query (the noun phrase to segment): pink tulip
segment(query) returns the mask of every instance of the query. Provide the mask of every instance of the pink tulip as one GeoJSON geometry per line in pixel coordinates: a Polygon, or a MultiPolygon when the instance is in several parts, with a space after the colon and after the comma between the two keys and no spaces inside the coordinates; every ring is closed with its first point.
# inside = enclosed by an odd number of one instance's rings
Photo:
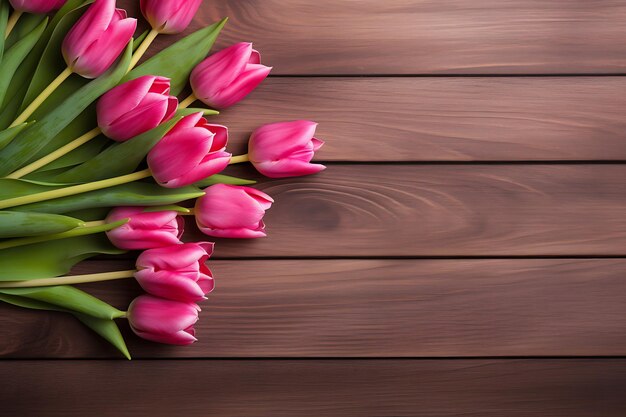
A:
{"type": "Polygon", "coordinates": [[[37,14],[45,14],[58,9],[62,7],[67,0],[9,0],[12,7],[16,10],[23,12],[37,14]]]}
{"type": "Polygon", "coordinates": [[[271,206],[274,200],[265,193],[250,187],[216,184],[205,189],[205,195],[197,200],[195,208],[196,221],[199,228],[203,233],[210,236],[230,238],[257,238],[266,236],[264,223],[262,219],[265,213],[271,206]]]}
{"type": "Polygon", "coordinates": [[[184,229],[184,219],[175,211],[168,210],[151,212],[142,207],[119,207],[112,210],[107,217],[105,221],[110,223],[124,219],[129,218],[130,222],[111,230],[106,233],[110,241],[117,247],[124,250],[141,250],[161,247],[178,244],[183,233],[184,229]]]}
{"type": "Polygon", "coordinates": [[[170,89],[170,80],[165,77],[146,75],[124,83],[110,90],[101,97],[97,104],[97,111],[98,125],[104,134],[115,141],[125,141],[156,127],[173,116],[178,106],[177,98],[169,95],[170,89]]]}
{"type": "Polygon", "coordinates": [[[147,158],[148,164],[154,178],[162,186],[172,188],[188,185],[220,172],[229,164],[231,155],[225,151],[228,135],[227,127],[210,124],[202,117],[202,113],[196,113],[185,117],[160,140],[150,151],[147,158]]]}
{"type": "Polygon", "coordinates": [[[205,295],[212,291],[214,287],[214,282],[211,272],[205,263],[212,253],[213,243],[200,242],[182,244],[147,250],[138,257],[136,264],[137,270],[135,277],[144,290],[153,295],[178,301],[191,302],[206,299],[205,295]]]}
{"type": "Polygon", "coordinates": [[[273,178],[280,178],[313,174],[325,169],[324,165],[310,163],[315,151],[321,148],[324,142],[314,137],[317,123],[311,121],[301,120],[300,121],[284,122],[269,124],[256,129],[252,134],[249,141],[248,157],[250,161],[261,174],[273,178]]]}
{"type": "Polygon", "coordinates": [[[133,300],[128,308],[127,317],[134,333],[143,338],[154,342],[177,345],[189,345],[196,341],[194,326],[198,319],[198,313],[201,309],[194,303],[169,300],[147,295],[141,295],[133,300]]]}
{"type": "Polygon", "coordinates": [[[96,78],[105,72],[114,62],[132,38],[137,23],[135,18],[128,18],[125,10],[115,8],[115,0],[96,0],[92,4],[67,34],[62,45],[62,52],[67,65],[74,72],[86,78],[96,78]]]}
{"type": "Polygon", "coordinates": [[[195,67],[190,76],[190,82],[195,96],[204,103],[214,108],[221,109],[231,106],[241,100],[253,91],[269,74],[272,68],[260,64],[260,54],[252,48],[252,43],[239,43],[211,55],[195,67]]]}
{"type": "Polygon", "coordinates": [[[184,31],[190,23],[203,0],[140,0],[140,8],[142,13],[153,29],[163,34],[175,34],[184,31]]]}

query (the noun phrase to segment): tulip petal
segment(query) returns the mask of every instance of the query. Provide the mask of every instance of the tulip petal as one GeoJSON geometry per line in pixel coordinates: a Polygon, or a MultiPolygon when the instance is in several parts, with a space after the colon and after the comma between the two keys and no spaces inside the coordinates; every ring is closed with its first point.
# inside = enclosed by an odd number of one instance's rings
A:
{"type": "Polygon", "coordinates": [[[208,100],[211,105],[219,109],[229,107],[240,101],[252,92],[269,74],[272,68],[261,65],[249,65],[235,80],[216,93],[208,100]]]}
{"type": "Polygon", "coordinates": [[[137,24],[136,19],[129,18],[117,22],[107,28],[103,34],[89,45],[73,64],[72,69],[75,72],[86,78],[95,78],[103,74],[113,63],[124,49],[134,34],[137,24]]]}
{"type": "Polygon", "coordinates": [[[136,298],[130,305],[128,311],[128,317],[131,325],[135,330],[152,334],[171,335],[196,323],[198,319],[198,315],[199,307],[193,303],[181,302],[163,299],[147,295],[143,295],[136,298]]]}

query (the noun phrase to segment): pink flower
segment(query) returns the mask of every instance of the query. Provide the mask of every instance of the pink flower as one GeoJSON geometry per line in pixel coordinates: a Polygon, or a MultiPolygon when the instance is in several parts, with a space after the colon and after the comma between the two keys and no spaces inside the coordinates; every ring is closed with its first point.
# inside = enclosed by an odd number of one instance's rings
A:
{"type": "Polygon", "coordinates": [[[274,200],[265,193],[250,187],[216,184],[205,189],[205,195],[197,200],[195,208],[196,221],[199,228],[202,232],[210,236],[232,238],[251,238],[266,237],[265,226],[262,220],[266,210],[270,208],[274,200]]]}
{"type": "Polygon", "coordinates": [[[31,13],[36,14],[45,14],[58,9],[62,7],[67,0],[9,0],[12,7],[16,10],[23,12],[31,13]]]}
{"type": "Polygon", "coordinates": [[[249,141],[248,157],[250,161],[260,173],[268,177],[275,178],[298,176],[313,174],[325,169],[324,165],[310,163],[315,151],[321,148],[324,142],[314,137],[317,123],[311,121],[301,120],[300,121],[284,122],[269,124],[256,129],[252,134],[249,141]]]}
{"type": "Polygon", "coordinates": [[[202,113],[196,113],[185,117],[160,140],[150,151],[147,158],[148,164],[154,178],[160,185],[170,188],[176,188],[191,184],[220,172],[229,164],[231,155],[225,151],[228,135],[227,127],[210,124],[202,117],[202,113]]]}
{"type": "Polygon", "coordinates": [[[131,302],[127,314],[130,326],[134,333],[143,338],[154,342],[178,345],[188,345],[196,341],[194,326],[198,319],[198,313],[201,309],[194,303],[169,300],[147,295],[141,295],[131,302]]]}
{"type": "Polygon", "coordinates": [[[86,78],[95,78],[101,75],[112,65],[131,39],[136,27],[136,19],[128,18],[125,10],[115,8],[115,0],[96,0],[92,4],[67,34],[62,45],[62,52],[67,65],[74,72],[86,78]]]}
{"type": "Polygon", "coordinates": [[[200,242],[198,243],[188,243],[147,250],[140,255],[136,263],[137,270],[135,277],[144,290],[153,295],[178,301],[191,302],[206,299],[205,295],[212,291],[214,287],[214,282],[211,272],[205,263],[212,253],[213,249],[213,243],[200,242]]]}
{"type": "Polygon", "coordinates": [[[169,95],[170,89],[170,80],[165,77],[146,75],[124,83],[112,89],[106,93],[98,100],[97,107],[98,125],[105,135],[116,141],[125,141],[156,127],[173,116],[178,106],[177,98],[169,95]]]}
{"type": "Polygon", "coordinates": [[[143,207],[119,207],[112,210],[107,217],[105,222],[110,223],[127,218],[131,218],[129,222],[121,226],[106,232],[109,239],[116,247],[126,250],[141,250],[155,248],[172,245],[180,243],[180,239],[184,230],[184,219],[175,211],[156,211],[152,212],[148,211],[143,207]]]}
{"type": "Polygon", "coordinates": [[[153,29],[163,34],[175,34],[184,31],[190,23],[203,0],[140,0],[140,8],[142,13],[153,29]]]}
{"type": "Polygon", "coordinates": [[[269,74],[272,68],[260,64],[260,54],[252,48],[252,43],[239,43],[211,55],[195,67],[190,76],[190,82],[195,96],[209,106],[219,109],[226,108],[236,103],[252,92],[269,74]]]}

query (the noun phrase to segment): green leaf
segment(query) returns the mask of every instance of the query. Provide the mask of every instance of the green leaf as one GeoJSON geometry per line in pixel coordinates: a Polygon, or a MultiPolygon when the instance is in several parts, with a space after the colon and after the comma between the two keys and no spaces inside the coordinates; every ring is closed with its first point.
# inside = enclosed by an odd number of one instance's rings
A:
{"type": "Polygon", "coordinates": [[[28,34],[22,38],[6,52],[0,65],[0,106],[4,102],[5,96],[13,76],[20,65],[34,46],[42,34],[46,26],[48,20],[47,18],[42,20],[40,24],[28,34]]]}
{"type": "Polygon", "coordinates": [[[134,69],[124,77],[123,81],[127,81],[145,75],[157,74],[167,77],[171,79],[171,95],[177,95],[183,90],[187,83],[190,74],[194,67],[207,56],[221,30],[228,19],[223,19],[217,23],[199,30],[180,40],[169,47],[161,51],[134,69]]]}
{"type": "Polygon", "coordinates": [[[13,305],[20,307],[32,309],[63,312],[72,314],[84,324],[93,330],[119,350],[127,359],[131,359],[128,349],[116,323],[113,320],[97,318],[59,307],[55,305],[40,301],[20,296],[0,293],[0,300],[13,305]]]}
{"type": "Polygon", "coordinates": [[[70,230],[83,225],[82,221],[78,219],[66,216],[56,214],[19,212],[13,211],[0,211],[0,238],[23,237],[58,233],[70,230]]]}
{"type": "MultiPolygon", "coordinates": [[[[41,50],[41,54],[29,84],[28,89],[21,106],[22,110],[36,98],[67,66],[62,56],[61,51],[62,43],[67,33],[83,14],[87,7],[80,7],[70,11],[60,18],[51,33],[45,47],[41,50]]],[[[61,93],[65,90],[69,90],[65,84],[64,88],[57,92],[55,96],[48,100],[58,102],[67,97],[68,93],[61,93]]],[[[76,76],[72,79],[83,85],[90,81],[79,76],[76,76]]]]}
{"type": "Polygon", "coordinates": [[[251,185],[257,182],[253,180],[244,179],[231,176],[216,174],[194,184],[196,186],[202,188],[217,184],[243,185],[251,185]]]}
{"type": "Polygon", "coordinates": [[[53,181],[72,183],[79,183],[90,182],[110,178],[127,174],[134,172],[143,160],[152,147],[158,143],[165,134],[184,116],[193,113],[187,109],[180,109],[173,118],[157,127],[146,132],[127,141],[115,144],[107,148],[97,156],[70,170],[57,176],[52,178],[53,181]]]}
{"type": "MultiPolygon", "coordinates": [[[[85,2],[81,0],[68,0],[61,9],[57,11],[44,32],[28,56],[24,61],[17,72],[14,76],[6,96],[10,99],[5,101],[5,107],[0,117],[0,127],[4,128],[9,125],[16,116],[27,90],[38,63],[57,25],[65,15],[80,6],[85,2]]],[[[39,19],[44,18],[40,14],[39,19]]]]}
{"type": "Polygon", "coordinates": [[[55,213],[59,214],[102,207],[131,206],[159,206],[173,204],[199,197],[205,194],[199,188],[191,186],[176,188],[165,188],[153,183],[143,182],[135,182],[114,187],[36,203],[15,207],[16,211],[38,212],[55,213]]]}
{"type": "Polygon", "coordinates": [[[33,194],[58,188],[31,181],[27,181],[22,179],[14,179],[0,178],[0,200],[27,195],[33,194]]]}
{"type": "Polygon", "coordinates": [[[131,357],[126,345],[123,337],[116,323],[112,320],[102,319],[78,313],[73,313],[81,322],[89,327],[114,346],[130,361],[131,357]]]}
{"type": "Polygon", "coordinates": [[[165,205],[163,206],[159,206],[147,207],[142,211],[145,212],[152,212],[169,211],[173,211],[181,213],[189,213],[192,211],[191,210],[185,207],[180,206],[176,205],[165,205]]]}
{"type": "Polygon", "coordinates": [[[0,293],[19,296],[46,303],[101,319],[110,319],[124,317],[125,313],[89,294],[69,285],[26,288],[0,288],[0,293]]]}
{"type": "Polygon", "coordinates": [[[110,69],[104,74],[78,90],[63,102],[40,119],[34,124],[27,127],[24,132],[0,152],[0,175],[6,175],[21,167],[39,151],[43,148],[65,127],[102,94],[117,84],[126,71],[130,61],[132,46],[132,42],[130,42],[117,65],[110,69]]]}
{"type": "Polygon", "coordinates": [[[68,273],[73,265],[96,254],[119,254],[124,252],[114,247],[108,240],[104,234],[98,234],[64,239],[61,244],[57,241],[50,241],[0,250],[0,281],[17,280],[24,280],[54,277],[68,273]]]}
{"type": "MultiPolygon", "coordinates": [[[[102,151],[105,146],[111,142],[110,140],[103,135],[100,135],[54,161],[36,171],[37,172],[46,172],[78,165],[95,157],[102,151]]],[[[38,178],[53,178],[65,170],[64,170],[55,174],[50,174],[47,176],[41,176],[38,178]]]]}
{"type": "MultiPolygon", "coordinates": [[[[2,1],[0,4],[0,34],[4,34],[6,31],[6,27],[9,15],[9,5],[7,1],[2,1]]],[[[4,36],[0,36],[0,62],[2,61],[5,45],[5,40],[4,36]]]]}
{"type": "Polygon", "coordinates": [[[23,123],[25,124],[18,125],[11,128],[0,131],[0,150],[7,146],[18,134],[27,127],[29,123],[23,123]]]}
{"type": "Polygon", "coordinates": [[[25,36],[37,27],[46,17],[45,15],[41,14],[32,14],[24,13],[20,17],[8,38],[5,41],[5,50],[7,50],[13,46],[21,40],[25,36]]]}

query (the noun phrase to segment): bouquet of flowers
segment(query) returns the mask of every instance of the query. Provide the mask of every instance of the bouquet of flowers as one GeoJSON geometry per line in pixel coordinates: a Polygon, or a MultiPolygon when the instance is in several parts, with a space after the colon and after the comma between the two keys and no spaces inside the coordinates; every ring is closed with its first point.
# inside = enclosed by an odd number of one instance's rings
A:
{"type": "Polygon", "coordinates": [[[116,7],[115,0],[0,0],[0,300],[20,307],[70,313],[129,357],[130,353],[114,319],[127,319],[133,332],[142,338],[161,343],[188,345],[196,340],[193,327],[198,319],[199,303],[214,289],[214,279],[206,264],[214,248],[211,242],[183,242],[184,216],[194,216],[199,231],[212,238],[257,238],[265,236],[264,213],[273,203],[271,196],[249,186],[255,181],[219,174],[231,164],[249,162],[262,174],[273,179],[317,173],[325,167],[310,161],[323,142],[314,137],[317,124],[305,120],[275,123],[259,127],[251,134],[247,155],[232,156],[227,150],[228,128],[208,121],[222,110],[242,100],[268,76],[271,68],[261,64],[260,54],[248,43],[238,43],[216,53],[207,55],[227,19],[199,30],[142,61],[143,56],[157,36],[185,31],[202,0],[140,0],[140,10],[151,29],[136,35],[137,20],[116,7]],[[71,285],[134,277],[146,293],[136,298],[124,312],[71,285]],[[68,275],[76,263],[101,254],[115,255],[139,250],[135,269],[83,275],[68,275]],[[181,101],[176,97],[186,90],[191,92],[181,101]]]}

